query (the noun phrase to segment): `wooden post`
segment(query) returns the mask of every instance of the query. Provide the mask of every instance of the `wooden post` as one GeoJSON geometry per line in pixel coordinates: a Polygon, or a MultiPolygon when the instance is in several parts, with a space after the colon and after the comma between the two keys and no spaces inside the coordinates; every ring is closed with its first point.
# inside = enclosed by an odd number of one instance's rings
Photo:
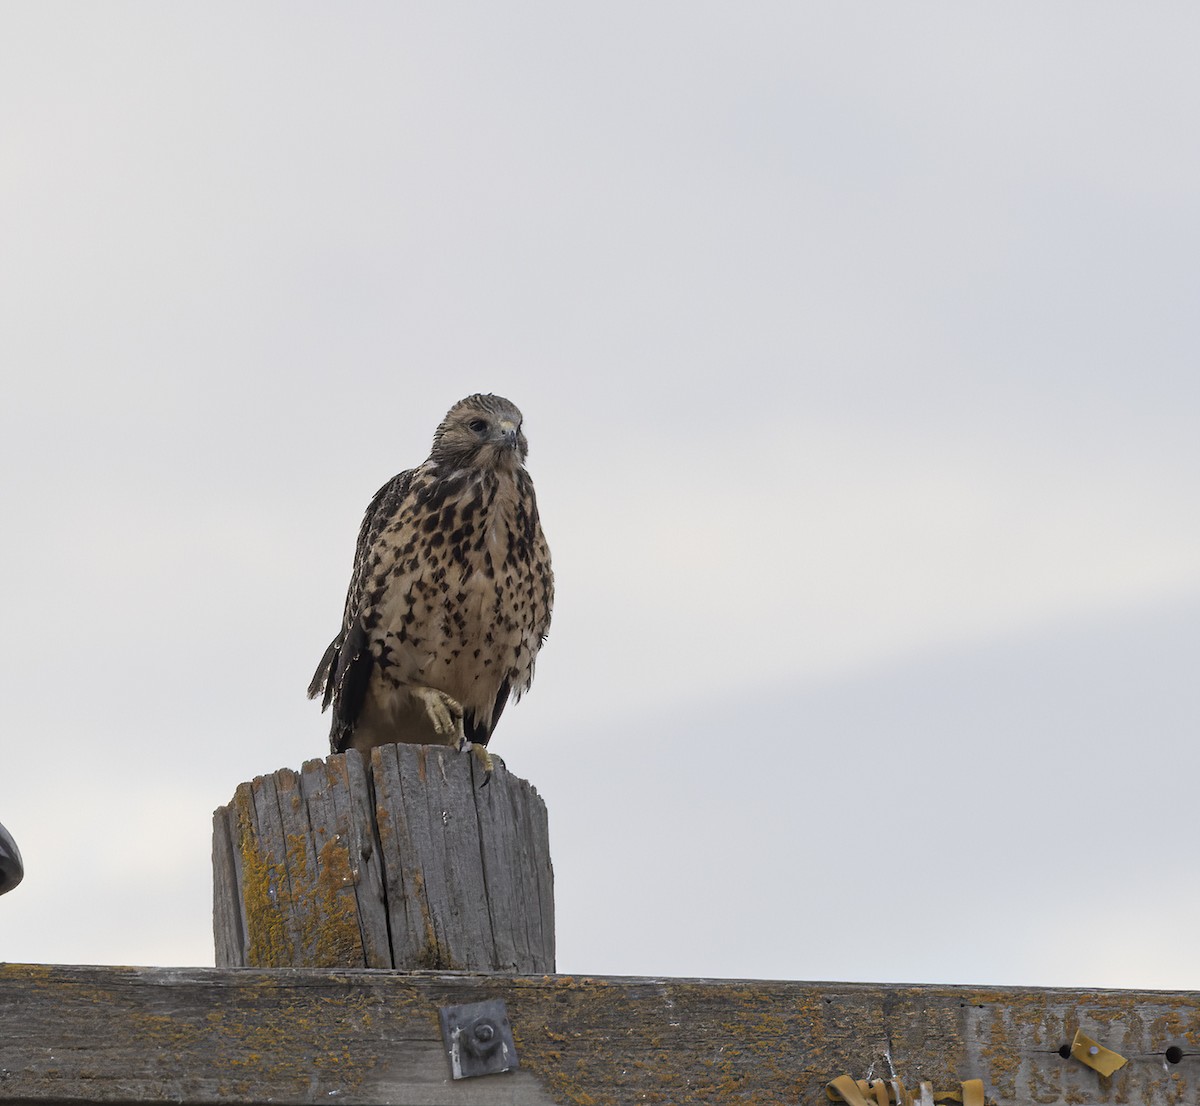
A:
{"type": "Polygon", "coordinates": [[[307,762],[299,773],[285,769],[238,786],[231,803],[213,814],[214,928],[217,967],[350,967],[465,970],[535,974],[554,972],[555,958],[552,876],[545,805],[531,784],[509,773],[498,759],[489,785],[482,787],[476,759],[441,746],[390,745],[373,750],[369,768],[357,752],[307,762]]]}

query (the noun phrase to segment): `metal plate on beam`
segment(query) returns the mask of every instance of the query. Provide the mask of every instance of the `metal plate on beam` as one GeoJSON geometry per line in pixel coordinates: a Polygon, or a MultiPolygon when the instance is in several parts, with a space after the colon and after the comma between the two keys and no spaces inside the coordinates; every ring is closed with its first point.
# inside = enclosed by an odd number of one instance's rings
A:
{"type": "Polygon", "coordinates": [[[443,1040],[449,1056],[452,1076],[455,1080],[510,1071],[519,1066],[514,1040],[503,1000],[489,1000],[484,1002],[442,1007],[439,1012],[443,1040]]]}

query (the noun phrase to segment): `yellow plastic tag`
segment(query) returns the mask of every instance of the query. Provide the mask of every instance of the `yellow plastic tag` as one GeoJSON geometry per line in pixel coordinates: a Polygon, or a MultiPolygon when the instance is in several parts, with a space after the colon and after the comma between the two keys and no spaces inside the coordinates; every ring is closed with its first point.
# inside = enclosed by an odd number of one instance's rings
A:
{"type": "Polygon", "coordinates": [[[1107,1048],[1083,1034],[1081,1030],[1076,1032],[1071,1048],[1071,1056],[1098,1072],[1105,1077],[1109,1077],[1128,1061],[1125,1057],[1107,1048]]]}

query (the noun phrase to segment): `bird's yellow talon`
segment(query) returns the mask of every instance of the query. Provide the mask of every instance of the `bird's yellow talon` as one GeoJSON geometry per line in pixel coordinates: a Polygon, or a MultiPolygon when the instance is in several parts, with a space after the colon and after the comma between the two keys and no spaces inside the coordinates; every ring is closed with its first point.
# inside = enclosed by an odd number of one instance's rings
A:
{"type": "Polygon", "coordinates": [[[463,731],[463,706],[450,696],[436,689],[427,687],[413,687],[410,692],[420,702],[436,734],[462,739],[463,731]]]}
{"type": "Polygon", "coordinates": [[[483,780],[480,786],[486,786],[490,780],[494,770],[494,763],[484,744],[470,743],[470,751],[483,770],[483,780]]]}

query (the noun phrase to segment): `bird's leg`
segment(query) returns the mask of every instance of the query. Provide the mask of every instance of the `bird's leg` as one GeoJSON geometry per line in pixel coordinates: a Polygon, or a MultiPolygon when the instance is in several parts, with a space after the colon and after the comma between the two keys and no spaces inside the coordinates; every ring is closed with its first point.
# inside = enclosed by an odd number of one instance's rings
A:
{"type": "Polygon", "coordinates": [[[410,688],[411,695],[420,702],[435,733],[446,738],[446,744],[457,748],[460,752],[469,751],[476,759],[485,774],[481,786],[486,786],[494,770],[494,765],[485,745],[469,741],[465,736],[462,705],[451,696],[434,688],[418,686],[410,688]]]}
{"type": "Polygon", "coordinates": [[[430,687],[416,686],[410,688],[410,693],[421,705],[436,735],[444,738],[447,745],[460,745],[464,739],[463,722],[463,708],[459,702],[444,692],[430,687]]]}

